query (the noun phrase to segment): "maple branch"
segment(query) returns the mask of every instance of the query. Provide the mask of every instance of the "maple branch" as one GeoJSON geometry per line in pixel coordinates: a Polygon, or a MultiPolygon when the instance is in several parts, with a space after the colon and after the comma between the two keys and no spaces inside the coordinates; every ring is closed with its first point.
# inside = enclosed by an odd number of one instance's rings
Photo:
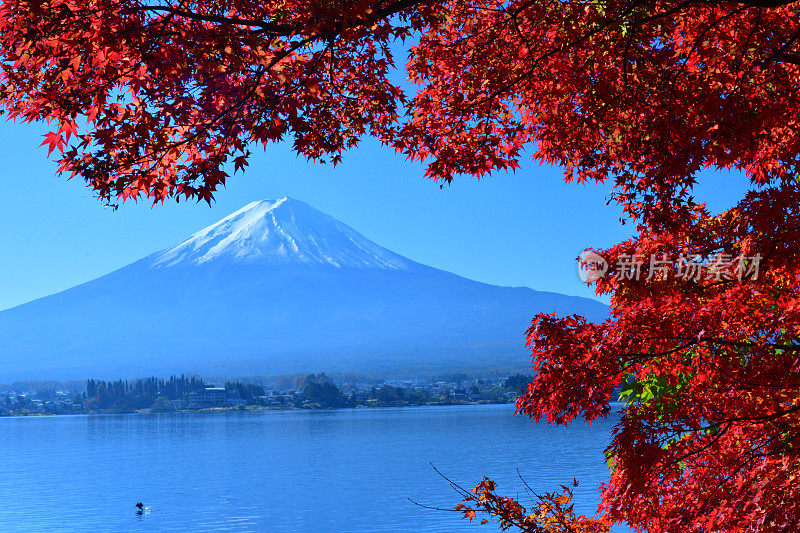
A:
{"type": "MultiPolygon", "coordinates": [[[[778,58],[791,57],[797,57],[797,55],[792,53],[788,51],[791,46],[800,38],[800,31],[798,31],[793,34],[791,38],[769,56],[763,60],[763,63],[768,63],[777,60],[778,58]]],[[[785,62],[794,63],[794,61],[783,61],[785,62]]],[[[799,62],[794,64],[800,64],[799,62]]]]}
{"type": "Polygon", "coordinates": [[[281,36],[289,36],[295,34],[296,28],[289,26],[260,20],[239,18],[240,17],[230,17],[200,13],[177,8],[171,6],[155,5],[141,5],[137,7],[129,8],[133,12],[141,11],[164,12],[183,17],[192,20],[208,22],[212,22],[223,25],[233,25],[253,27],[258,27],[264,32],[281,36]]]}
{"type": "Polygon", "coordinates": [[[767,422],[775,420],[794,413],[800,412],[800,405],[794,407],[775,412],[767,415],[731,417],[724,419],[724,422],[767,422]]]}
{"type": "MultiPolygon", "coordinates": [[[[166,12],[192,20],[216,23],[222,25],[242,26],[256,28],[256,33],[265,33],[277,36],[290,36],[302,34],[303,26],[277,23],[261,20],[201,13],[178,8],[168,5],[140,5],[131,9],[131,11],[141,11],[166,12]]],[[[372,11],[369,15],[356,19],[355,23],[348,24],[341,22],[331,26],[328,30],[308,35],[314,40],[325,38],[329,39],[338,35],[345,30],[358,27],[368,27],[379,21],[397,14],[412,7],[425,3],[426,0],[399,0],[391,4],[372,11]]]]}
{"type": "MultiPolygon", "coordinates": [[[[733,341],[715,337],[710,337],[700,336],[696,339],[701,342],[707,342],[713,344],[728,346],[733,346],[747,348],[757,347],[761,346],[788,351],[800,351],[800,344],[792,344],[772,343],[768,342],[762,343],[757,343],[741,341],[733,341]]],[[[686,340],[677,337],[673,340],[686,340]]]]}
{"type": "MultiPolygon", "coordinates": [[[[461,496],[467,501],[474,501],[475,495],[446,476],[431,463],[430,465],[437,474],[447,481],[450,486],[461,496]]],[[[521,531],[527,533],[540,533],[535,530],[529,528],[524,524],[510,517],[502,517],[507,520],[510,524],[517,528],[521,531]]],[[[453,509],[446,509],[427,506],[410,499],[408,500],[421,507],[436,510],[442,510],[452,512],[460,512],[459,508],[453,509]]],[[[476,509],[482,512],[489,514],[500,515],[493,511],[499,511],[499,507],[492,509],[476,509]]]]}
{"type": "MultiPolygon", "coordinates": [[[[753,7],[768,8],[774,8],[781,7],[797,3],[799,0],[731,0],[732,2],[753,7]]],[[[723,3],[715,0],[708,0],[700,3],[705,3],[711,5],[715,5],[723,3]]]]}

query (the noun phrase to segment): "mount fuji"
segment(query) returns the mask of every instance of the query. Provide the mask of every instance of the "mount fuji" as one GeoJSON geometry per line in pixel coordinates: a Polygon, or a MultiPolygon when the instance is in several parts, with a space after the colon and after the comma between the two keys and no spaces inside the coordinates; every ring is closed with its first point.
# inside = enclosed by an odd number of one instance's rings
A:
{"type": "Polygon", "coordinates": [[[175,245],[83,285],[0,312],[0,382],[18,379],[79,379],[89,377],[129,377],[177,372],[195,372],[207,375],[258,375],[327,371],[410,373],[473,369],[524,369],[529,361],[524,346],[524,330],[537,312],[576,313],[595,321],[605,319],[608,307],[594,300],[517,287],[500,287],[478,282],[412,261],[376,244],[344,224],[300,201],[287,198],[254,202],[175,245]]]}

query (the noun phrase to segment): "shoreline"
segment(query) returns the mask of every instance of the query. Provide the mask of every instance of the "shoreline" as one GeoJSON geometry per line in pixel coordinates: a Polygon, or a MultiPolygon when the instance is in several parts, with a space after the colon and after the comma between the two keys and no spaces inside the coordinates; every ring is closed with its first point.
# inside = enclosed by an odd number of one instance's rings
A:
{"type": "Polygon", "coordinates": [[[252,405],[241,408],[237,406],[194,409],[157,410],[149,408],[129,411],[114,411],[108,410],[71,413],[20,413],[0,415],[0,419],[23,418],[43,418],[66,417],[129,415],[159,415],[182,414],[208,414],[231,413],[277,412],[292,411],[335,411],[358,410],[391,409],[399,409],[427,407],[471,406],[488,405],[514,405],[515,401],[483,401],[481,402],[431,402],[417,405],[411,404],[392,405],[388,404],[380,405],[362,405],[342,407],[297,407],[293,406],[287,407],[263,406],[252,405]]]}

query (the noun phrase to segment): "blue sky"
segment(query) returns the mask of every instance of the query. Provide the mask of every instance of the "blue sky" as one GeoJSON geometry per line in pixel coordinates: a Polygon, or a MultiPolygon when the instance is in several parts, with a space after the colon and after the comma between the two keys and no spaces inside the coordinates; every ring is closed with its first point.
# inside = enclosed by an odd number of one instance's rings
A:
{"type": "MultiPolygon", "coordinates": [[[[3,192],[0,203],[0,310],[88,281],[173,244],[252,201],[287,196],[302,200],[342,221],[379,244],[419,262],[492,284],[528,287],[590,297],[594,293],[578,280],[574,259],[587,246],[608,246],[627,237],[632,228],[620,224],[618,207],[605,205],[610,187],[565,185],[559,168],[537,166],[527,158],[516,173],[496,175],[479,181],[465,178],[444,187],[424,177],[422,167],[369,140],[347,154],[339,167],[309,163],[295,156],[287,146],[277,146],[255,156],[246,172],[230,178],[227,188],[219,191],[215,205],[170,202],[152,208],[148,202],[130,203],[115,211],[102,207],[82,182],[56,177],[54,163],[46,158],[46,149],[37,147],[45,130],[42,126],[0,123],[3,192]]],[[[746,188],[746,181],[737,174],[708,173],[696,195],[716,212],[734,203],[746,188]]]]}

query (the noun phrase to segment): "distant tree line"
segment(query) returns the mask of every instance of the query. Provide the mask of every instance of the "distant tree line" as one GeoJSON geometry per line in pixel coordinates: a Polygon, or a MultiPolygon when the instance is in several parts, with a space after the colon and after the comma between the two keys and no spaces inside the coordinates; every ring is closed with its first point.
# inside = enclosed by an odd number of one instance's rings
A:
{"type": "Polygon", "coordinates": [[[532,378],[521,374],[513,375],[499,382],[482,379],[472,380],[472,384],[468,389],[461,384],[471,380],[467,374],[453,373],[434,378],[435,382],[450,383],[450,387],[416,387],[410,388],[386,384],[374,385],[361,394],[353,392],[348,394],[342,391],[326,373],[306,375],[296,383],[299,396],[294,404],[300,407],[310,407],[333,408],[367,406],[385,407],[394,406],[411,406],[471,403],[478,401],[493,403],[509,401],[509,393],[518,394],[532,378]]]}
{"type": "Polygon", "coordinates": [[[227,381],[224,386],[227,391],[231,391],[241,399],[247,401],[253,400],[265,394],[265,390],[263,386],[256,384],[244,383],[237,381],[227,381]]]}
{"type": "Polygon", "coordinates": [[[191,392],[202,391],[207,385],[201,377],[186,377],[182,375],[180,377],[172,376],[168,379],[151,377],[132,381],[123,380],[107,381],[88,379],[86,385],[87,409],[108,410],[123,412],[152,407],[160,397],[169,400],[182,400],[191,392]]]}
{"type": "MultiPolygon", "coordinates": [[[[356,375],[338,376],[339,382],[324,373],[279,377],[290,388],[266,390],[262,380],[243,378],[243,381],[229,380],[224,383],[225,394],[215,407],[299,409],[364,407],[390,407],[476,403],[506,403],[513,400],[532,378],[521,373],[502,379],[470,379],[467,374],[455,373],[438,376],[427,381],[389,384],[372,379],[355,383],[356,375]]],[[[199,394],[214,386],[197,376],[173,376],[167,379],[152,377],[133,380],[117,380],[111,381],[88,379],[78,391],[69,393],[48,386],[58,386],[58,382],[30,382],[25,384],[26,389],[35,389],[35,394],[18,391],[0,398],[0,416],[11,414],[68,414],[93,412],[124,413],[142,410],[165,412],[181,409],[201,409],[209,407],[199,394]]]]}

